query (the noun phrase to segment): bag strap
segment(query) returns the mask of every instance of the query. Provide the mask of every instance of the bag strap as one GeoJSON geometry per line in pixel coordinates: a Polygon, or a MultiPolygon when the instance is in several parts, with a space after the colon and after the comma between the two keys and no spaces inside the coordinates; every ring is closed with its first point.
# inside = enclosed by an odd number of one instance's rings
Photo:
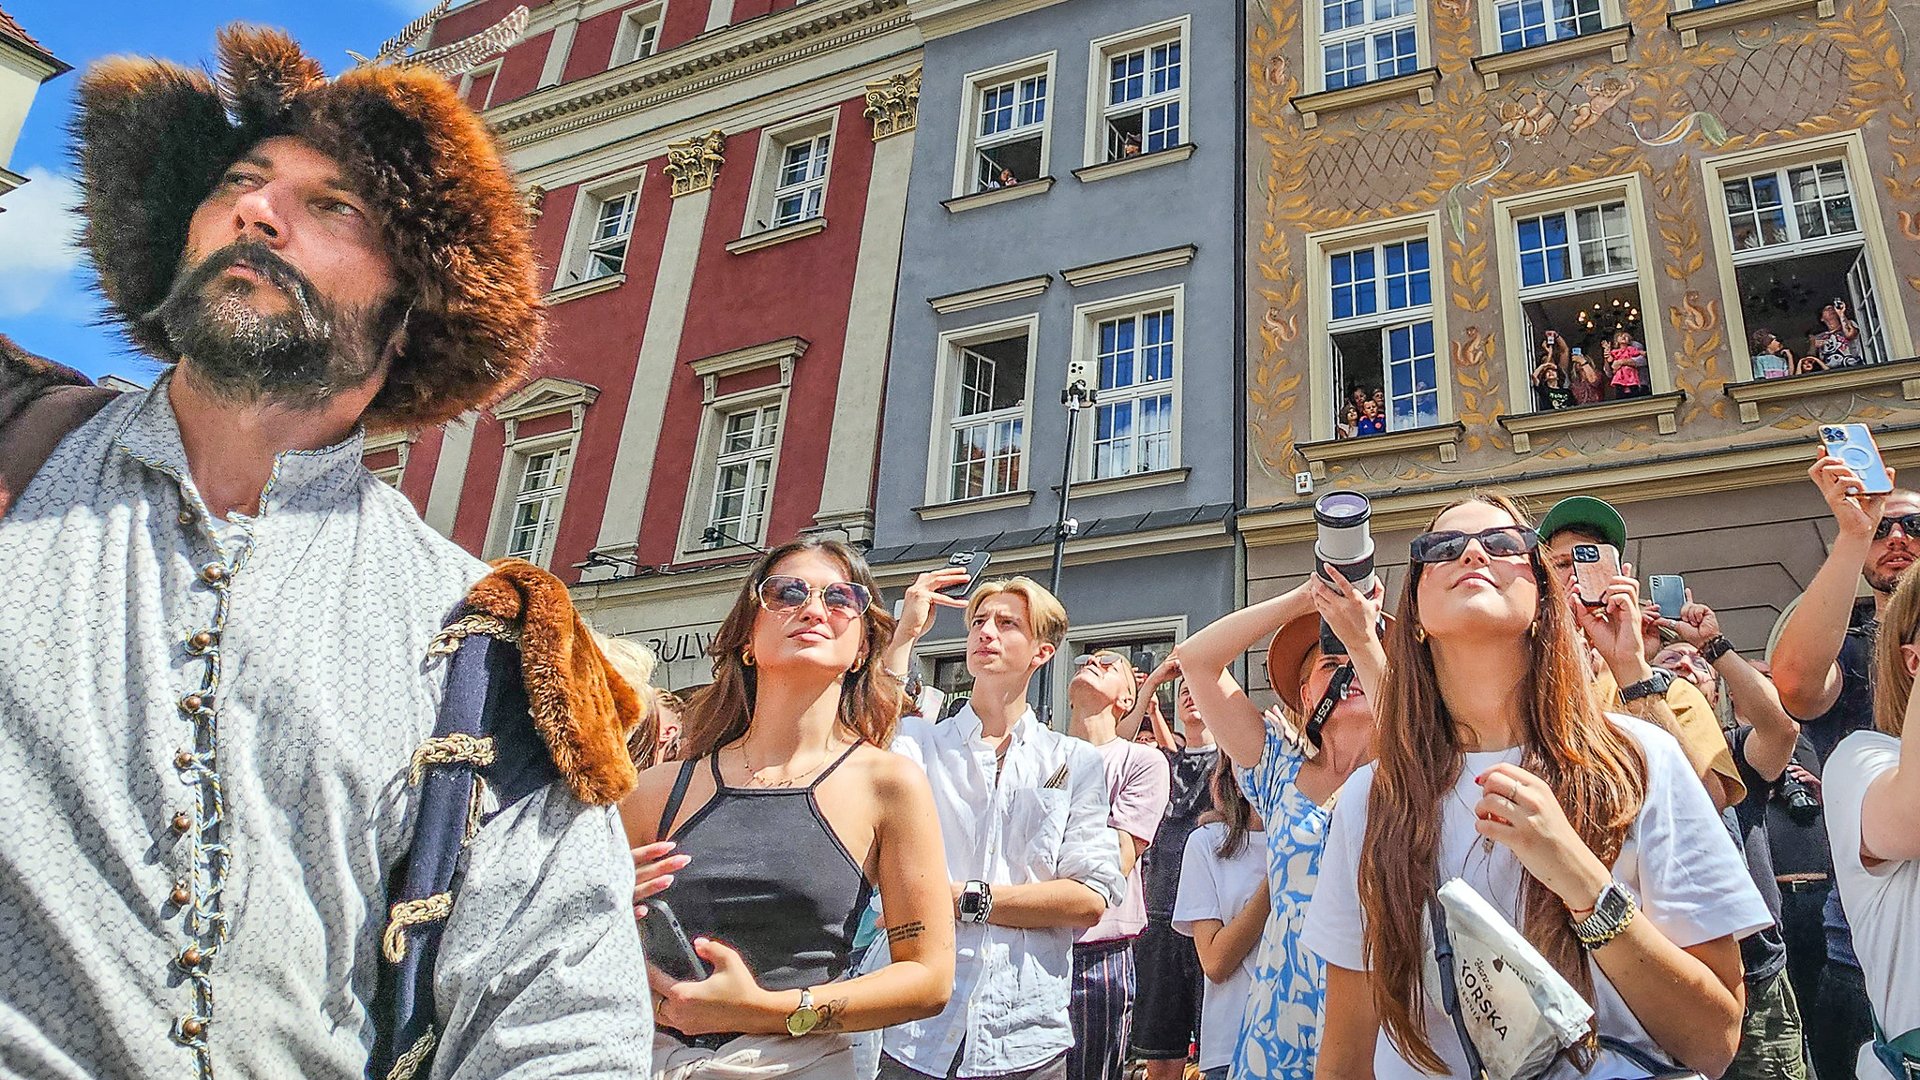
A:
{"type": "Polygon", "coordinates": [[[1467,1029],[1464,1012],[1460,1006],[1456,976],[1456,959],[1449,932],[1446,928],[1445,911],[1436,891],[1428,896],[1428,915],[1439,976],[1442,1007],[1452,1021],[1466,1060],[1469,1080],[1486,1080],[1484,1062],[1467,1029]]]}

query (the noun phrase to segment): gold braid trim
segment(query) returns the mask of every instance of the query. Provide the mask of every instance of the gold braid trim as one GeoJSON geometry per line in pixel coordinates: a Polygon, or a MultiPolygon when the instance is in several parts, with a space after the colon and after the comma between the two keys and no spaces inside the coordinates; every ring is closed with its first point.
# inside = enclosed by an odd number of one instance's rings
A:
{"type": "Polygon", "coordinates": [[[410,1080],[433,1051],[437,1042],[437,1036],[430,1027],[413,1045],[407,1052],[397,1059],[387,1074],[386,1080],[410,1080]]]}
{"type": "Polygon", "coordinates": [[[428,737],[417,747],[412,757],[409,782],[413,786],[419,785],[427,768],[434,765],[462,763],[478,768],[493,765],[498,757],[493,737],[455,733],[449,735],[428,737]]]}
{"type": "Polygon", "coordinates": [[[460,618],[437,633],[428,646],[428,655],[433,656],[447,656],[456,651],[461,640],[470,635],[478,633],[504,641],[517,643],[521,636],[517,626],[505,620],[483,613],[471,613],[460,618]]]}
{"type": "Polygon", "coordinates": [[[390,910],[390,920],[383,936],[383,953],[389,962],[397,964],[403,960],[406,952],[406,931],[410,927],[447,918],[453,906],[453,896],[449,891],[418,899],[395,903],[390,910]]]}

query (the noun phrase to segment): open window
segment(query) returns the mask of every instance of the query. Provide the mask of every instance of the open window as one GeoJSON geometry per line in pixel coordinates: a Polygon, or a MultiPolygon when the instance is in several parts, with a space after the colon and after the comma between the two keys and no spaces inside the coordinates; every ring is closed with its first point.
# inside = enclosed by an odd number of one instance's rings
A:
{"type": "Polygon", "coordinates": [[[1653,360],[1648,354],[1631,213],[1624,198],[1515,217],[1513,236],[1520,276],[1521,336],[1535,411],[1651,394],[1653,360]],[[1565,347],[1552,350],[1564,359],[1565,369],[1532,376],[1554,342],[1565,347]]]}
{"type": "Polygon", "coordinates": [[[1333,370],[1335,430],[1342,435],[1369,435],[1435,425],[1439,422],[1439,379],[1434,328],[1429,239],[1410,238],[1328,254],[1329,320],[1327,327],[1333,370]]]}
{"type": "Polygon", "coordinates": [[[1034,182],[1047,174],[1051,58],[1047,58],[975,77],[969,80],[971,104],[961,187],[957,194],[976,193],[1034,182]]]}
{"type": "Polygon", "coordinates": [[[1032,338],[1025,332],[955,345],[952,359],[953,400],[949,423],[946,499],[955,500],[989,497],[1019,490],[1023,484],[1024,442],[1032,338]]]}
{"type": "Polygon", "coordinates": [[[1186,142],[1186,81],[1184,77],[1185,21],[1095,43],[1096,68],[1094,75],[1100,131],[1089,133],[1097,147],[1089,155],[1089,162],[1110,162],[1166,150],[1186,142]]]}

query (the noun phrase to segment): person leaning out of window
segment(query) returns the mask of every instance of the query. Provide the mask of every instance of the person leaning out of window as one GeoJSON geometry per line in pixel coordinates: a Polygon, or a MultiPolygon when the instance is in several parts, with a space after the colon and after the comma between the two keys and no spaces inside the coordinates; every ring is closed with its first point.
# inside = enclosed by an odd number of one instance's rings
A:
{"type": "Polygon", "coordinates": [[[1920,718],[1920,695],[1914,691],[1920,666],[1920,576],[1907,572],[1885,608],[1876,647],[1875,728],[1848,734],[1829,758],[1824,772],[1825,816],[1838,883],[1875,1019],[1875,1041],[1862,1051],[1857,1066],[1858,1080],[1884,1080],[1920,1076],[1920,718]]]}
{"type": "Polygon", "coordinates": [[[1597,711],[1575,628],[1597,644],[1641,632],[1631,578],[1616,578],[1597,611],[1578,604],[1542,557],[1536,534],[1516,506],[1499,495],[1476,495],[1443,510],[1411,547],[1410,570],[1388,638],[1389,665],[1379,715],[1377,761],[1358,770],[1339,792],[1316,893],[1301,936],[1328,964],[1318,1079],[1417,1080],[1425,1075],[1466,1076],[1466,1059],[1453,1023],[1426,986],[1431,940],[1421,913],[1440,883],[1460,877],[1515,926],[1596,1009],[1593,1035],[1617,1044],[1613,1050],[1578,1044],[1547,1073],[1554,1080],[1647,1077],[1649,1070],[1616,1047],[1718,1077],[1735,1057],[1744,998],[1737,938],[1772,923],[1719,816],[1674,738],[1646,721],[1597,711]]]}
{"type": "Polygon", "coordinates": [[[1753,350],[1751,355],[1753,374],[1756,379],[1768,379],[1781,378],[1798,372],[1798,360],[1771,329],[1762,328],[1754,331],[1751,337],[1753,350]]]}

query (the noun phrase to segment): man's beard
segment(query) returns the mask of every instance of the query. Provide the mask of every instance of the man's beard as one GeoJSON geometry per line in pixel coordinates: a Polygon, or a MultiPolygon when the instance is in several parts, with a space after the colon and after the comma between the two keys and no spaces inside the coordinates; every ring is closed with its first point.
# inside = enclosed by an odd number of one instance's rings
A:
{"type": "Polygon", "coordinates": [[[1907,574],[1911,567],[1890,571],[1882,571],[1875,565],[1869,565],[1862,573],[1872,591],[1885,595],[1891,595],[1898,586],[1902,578],[1907,574]]]}
{"type": "Polygon", "coordinates": [[[299,271],[259,241],[237,241],[190,267],[183,266],[166,298],[144,317],[149,324],[158,326],[189,368],[188,375],[199,388],[237,403],[271,403],[298,409],[312,409],[342,390],[361,385],[376,374],[381,362],[379,323],[368,310],[341,309],[327,302],[299,271]],[[261,313],[248,300],[252,290],[278,289],[289,301],[288,311],[261,313]],[[220,277],[226,270],[242,262],[256,271],[259,277],[251,282],[220,277]]]}

